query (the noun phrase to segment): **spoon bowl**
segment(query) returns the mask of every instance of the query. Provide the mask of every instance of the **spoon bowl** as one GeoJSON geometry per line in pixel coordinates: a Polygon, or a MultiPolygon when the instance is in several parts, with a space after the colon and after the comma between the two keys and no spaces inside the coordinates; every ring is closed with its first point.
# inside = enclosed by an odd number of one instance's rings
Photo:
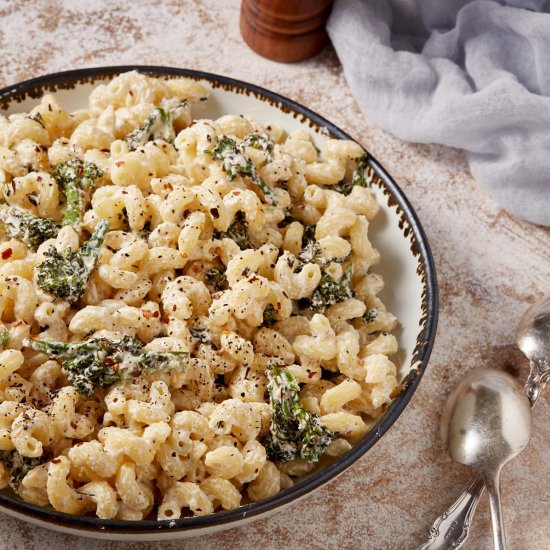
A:
{"type": "Polygon", "coordinates": [[[516,331],[516,340],[519,348],[532,364],[543,363],[550,369],[550,295],[540,301],[532,305],[525,313],[522,317],[516,331]]]}
{"type": "Polygon", "coordinates": [[[530,307],[522,317],[516,331],[516,341],[519,348],[530,362],[531,371],[526,383],[525,390],[530,401],[534,405],[550,378],[550,296],[547,296],[530,307]]]}
{"type": "Polygon", "coordinates": [[[502,371],[494,369],[479,369],[466,376],[450,395],[444,410],[441,425],[443,441],[451,458],[458,462],[475,468],[479,470],[504,464],[521,452],[528,444],[532,427],[532,416],[530,404],[521,386],[513,377],[502,371]]]}

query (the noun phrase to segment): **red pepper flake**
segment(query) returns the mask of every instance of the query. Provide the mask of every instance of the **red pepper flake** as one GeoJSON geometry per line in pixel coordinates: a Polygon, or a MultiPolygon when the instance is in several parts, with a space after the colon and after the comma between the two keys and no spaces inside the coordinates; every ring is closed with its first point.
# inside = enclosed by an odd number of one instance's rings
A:
{"type": "Polygon", "coordinates": [[[315,376],[315,372],[311,371],[310,371],[308,375],[309,380],[310,379],[314,377],[315,376]]]}
{"type": "Polygon", "coordinates": [[[158,311],[154,311],[152,314],[152,315],[154,318],[158,318],[160,314],[158,311]]]}
{"type": "Polygon", "coordinates": [[[240,195],[240,191],[235,191],[233,192],[234,196],[236,196],[240,195]]]}
{"type": "Polygon", "coordinates": [[[99,150],[101,151],[101,152],[106,154],[110,153],[110,150],[105,148],[99,150]]]}
{"type": "Polygon", "coordinates": [[[216,247],[214,250],[215,254],[219,256],[220,256],[222,251],[221,247],[216,247]]]}
{"type": "Polygon", "coordinates": [[[168,316],[166,316],[163,320],[163,321],[165,324],[169,324],[170,322],[170,320],[168,316]]]}
{"type": "Polygon", "coordinates": [[[145,309],[143,310],[142,310],[144,317],[147,319],[151,318],[151,317],[153,314],[154,313],[150,310],[145,309]]]}
{"type": "Polygon", "coordinates": [[[211,208],[210,211],[210,213],[214,219],[218,219],[219,217],[219,212],[217,208],[211,208]]]}
{"type": "Polygon", "coordinates": [[[123,161],[119,161],[114,164],[118,167],[125,165],[124,164],[124,162],[123,161]]]}
{"type": "Polygon", "coordinates": [[[173,305],[172,309],[174,312],[177,311],[177,306],[175,305],[173,305]]]}
{"type": "Polygon", "coordinates": [[[2,259],[6,260],[10,258],[11,257],[13,252],[12,248],[8,248],[3,251],[2,252],[1,257],[2,255],[2,259]]]}
{"type": "Polygon", "coordinates": [[[277,309],[281,309],[281,303],[279,302],[277,302],[277,309]]]}
{"type": "Polygon", "coordinates": [[[172,191],[173,190],[173,186],[169,183],[166,183],[164,186],[165,189],[169,191],[172,191]]]}
{"type": "Polygon", "coordinates": [[[73,421],[71,421],[70,423],[71,429],[72,427],[75,431],[77,427],[77,424],[73,421]]]}
{"type": "Polygon", "coordinates": [[[192,269],[195,273],[199,273],[202,272],[202,267],[199,265],[194,265],[192,269]]]}

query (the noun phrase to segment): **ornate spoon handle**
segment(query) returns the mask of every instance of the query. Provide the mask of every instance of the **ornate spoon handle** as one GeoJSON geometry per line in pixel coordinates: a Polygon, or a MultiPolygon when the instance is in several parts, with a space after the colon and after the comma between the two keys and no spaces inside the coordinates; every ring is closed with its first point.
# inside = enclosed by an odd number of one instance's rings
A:
{"type": "MultiPolygon", "coordinates": [[[[478,475],[469,487],[432,525],[428,539],[418,550],[455,550],[459,548],[469,535],[470,524],[478,502],[484,488],[484,480],[478,475]]],[[[538,365],[531,363],[531,372],[525,385],[525,390],[533,408],[547,384],[550,377],[550,369],[546,363],[542,373],[538,365]]]]}
{"type": "Polygon", "coordinates": [[[469,533],[469,529],[471,521],[479,500],[485,488],[483,478],[478,475],[464,493],[433,523],[428,540],[418,550],[449,550],[459,548],[466,539],[469,533]]]}

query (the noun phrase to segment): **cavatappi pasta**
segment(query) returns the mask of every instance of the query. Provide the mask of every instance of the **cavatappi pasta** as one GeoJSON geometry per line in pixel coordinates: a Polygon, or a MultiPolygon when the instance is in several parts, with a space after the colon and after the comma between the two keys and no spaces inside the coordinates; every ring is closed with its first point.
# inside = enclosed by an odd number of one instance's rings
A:
{"type": "Polygon", "coordinates": [[[0,487],[13,489],[24,501],[72,514],[95,514],[101,518],[137,520],[152,516],[162,520],[232,509],[245,502],[267,499],[311,471],[321,458],[344,455],[382,413],[397,391],[396,367],[389,358],[399,347],[391,332],[397,322],[377,296],[384,281],[369,269],[380,259],[366,234],[378,207],[370,187],[367,154],[356,142],[328,139],[320,152],[304,130],[287,135],[280,127],[231,113],[216,120],[192,120],[193,103],[207,99],[208,90],[196,81],[178,78],[165,80],[130,72],[92,90],[88,108],[70,113],[49,93],[29,113],[0,117],[0,234],[0,487]]]}

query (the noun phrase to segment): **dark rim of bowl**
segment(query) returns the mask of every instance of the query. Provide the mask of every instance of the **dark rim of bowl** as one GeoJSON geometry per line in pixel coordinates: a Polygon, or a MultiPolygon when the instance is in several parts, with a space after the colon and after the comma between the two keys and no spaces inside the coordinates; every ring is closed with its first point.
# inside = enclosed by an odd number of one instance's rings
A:
{"type": "MultiPolygon", "coordinates": [[[[411,370],[406,379],[402,391],[370,432],[346,454],[325,468],[299,481],[293,486],[265,500],[243,505],[236,509],[203,516],[186,517],[172,520],[143,520],[139,521],[102,519],[68,514],[27,503],[7,493],[0,492],[0,507],[9,513],[29,516],[38,521],[59,524],[72,531],[87,531],[102,535],[132,535],[195,530],[201,530],[210,526],[223,526],[241,520],[256,517],[292,502],[328,482],[347,469],[370,449],[399,417],[413,395],[428,363],[435,337],[438,317],[438,292],[434,262],[426,235],[410,203],[399,187],[378,161],[369,155],[369,162],[376,175],[390,195],[390,203],[400,210],[400,223],[406,236],[412,239],[412,252],[419,260],[418,272],[423,278],[423,285],[421,330],[417,337],[411,370]]],[[[215,87],[252,95],[288,112],[295,113],[320,128],[326,128],[331,135],[337,138],[353,140],[350,136],[332,123],[297,102],[258,86],[227,77],[199,71],[159,66],[128,65],[90,68],[60,72],[31,79],[0,89],[0,109],[7,107],[13,100],[20,101],[28,96],[38,99],[44,92],[65,88],[73,88],[78,84],[95,81],[133,70],[154,76],[188,77],[199,80],[207,80],[215,87]]]]}

